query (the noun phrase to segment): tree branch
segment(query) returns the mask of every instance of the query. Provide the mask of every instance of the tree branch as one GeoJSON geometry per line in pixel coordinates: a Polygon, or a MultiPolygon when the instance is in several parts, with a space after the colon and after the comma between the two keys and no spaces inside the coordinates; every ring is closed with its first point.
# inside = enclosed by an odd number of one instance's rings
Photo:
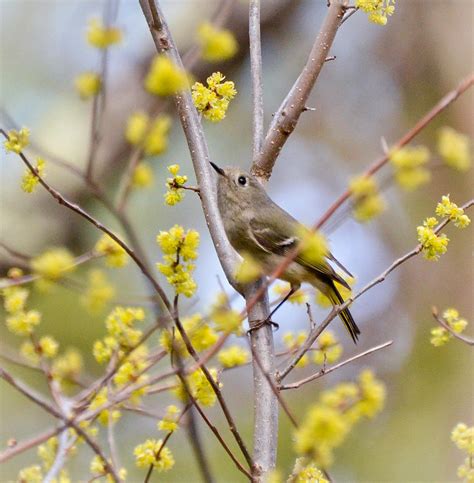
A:
{"type": "Polygon", "coordinates": [[[435,320],[454,337],[459,340],[471,346],[474,346],[474,339],[472,339],[455,332],[446,322],[439,314],[437,307],[433,306],[432,309],[432,314],[435,320]]]}
{"type": "Polygon", "coordinates": [[[347,0],[332,0],[325,19],[320,31],[316,38],[304,67],[287,96],[275,114],[258,158],[252,167],[252,174],[266,180],[270,178],[276,159],[288,138],[295,128],[302,112],[306,110],[305,105],[325,62],[347,7],[347,0]]]}

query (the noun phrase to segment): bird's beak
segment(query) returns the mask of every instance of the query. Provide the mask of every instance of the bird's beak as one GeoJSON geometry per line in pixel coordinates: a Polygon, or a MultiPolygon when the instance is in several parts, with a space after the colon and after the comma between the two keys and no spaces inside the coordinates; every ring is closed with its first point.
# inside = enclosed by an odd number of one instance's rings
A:
{"type": "Polygon", "coordinates": [[[224,170],[215,164],[216,163],[210,162],[211,165],[218,174],[222,176],[225,176],[225,174],[224,170]]]}

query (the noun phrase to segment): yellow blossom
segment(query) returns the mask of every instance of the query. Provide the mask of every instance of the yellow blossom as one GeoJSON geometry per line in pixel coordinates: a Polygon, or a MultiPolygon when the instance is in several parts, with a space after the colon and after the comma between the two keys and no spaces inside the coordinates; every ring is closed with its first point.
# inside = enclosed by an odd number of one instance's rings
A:
{"type": "Polygon", "coordinates": [[[59,247],[57,248],[53,248],[48,250],[31,260],[31,267],[34,272],[44,278],[51,281],[56,281],[75,270],[75,260],[73,255],[65,248],[59,247]]]}
{"type": "Polygon", "coordinates": [[[248,351],[237,345],[234,345],[227,348],[220,350],[217,356],[218,360],[224,368],[230,368],[242,365],[247,363],[250,359],[250,355],[248,351]]]}
{"type": "Polygon", "coordinates": [[[445,328],[441,327],[435,327],[431,329],[431,336],[430,341],[433,346],[438,347],[444,345],[450,340],[451,336],[447,330],[445,328]]]}
{"type": "Polygon", "coordinates": [[[35,189],[39,182],[39,177],[44,177],[45,165],[45,161],[42,157],[37,157],[37,161],[35,169],[35,173],[33,173],[28,167],[25,171],[22,178],[22,182],[21,187],[24,192],[28,193],[32,193],[35,189]]]}
{"type": "Polygon", "coordinates": [[[173,455],[169,449],[165,445],[163,448],[163,440],[148,439],[142,444],[136,446],[134,450],[136,465],[140,468],[149,468],[152,464],[155,468],[159,472],[169,471],[174,466],[175,462],[173,455]],[[159,456],[157,456],[159,452],[159,456]]]}
{"type": "Polygon", "coordinates": [[[145,112],[139,111],[133,113],[128,117],[126,126],[125,135],[126,139],[130,144],[137,145],[141,143],[144,139],[148,129],[150,120],[148,115],[145,112]]]}
{"type": "Polygon", "coordinates": [[[28,290],[22,287],[18,286],[11,286],[3,289],[4,303],[4,307],[6,312],[10,314],[15,314],[24,310],[27,298],[28,298],[29,292],[28,290]]]}
{"type": "Polygon", "coordinates": [[[445,234],[437,235],[433,228],[438,223],[436,219],[432,217],[425,219],[423,226],[417,226],[418,241],[422,246],[422,251],[425,259],[430,260],[437,261],[442,254],[446,253],[449,240],[445,234]]]}
{"type": "Polygon", "coordinates": [[[329,483],[329,481],[325,478],[323,474],[317,467],[315,463],[308,459],[303,457],[295,459],[295,464],[292,473],[288,479],[286,483],[329,483]]]}
{"type": "MultiPolygon", "coordinates": [[[[207,349],[217,342],[218,336],[215,330],[207,324],[199,313],[182,319],[182,326],[191,343],[195,350],[200,351],[207,349]]],[[[173,330],[163,329],[159,341],[162,348],[169,352],[172,350],[178,352],[183,357],[187,357],[189,356],[179,330],[173,330]]]]}
{"type": "Polygon", "coordinates": [[[62,380],[73,380],[77,378],[82,370],[83,366],[83,361],[81,353],[77,349],[69,348],[64,354],[56,358],[53,363],[52,368],[52,373],[54,378],[62,380]]]}
{"type": "Polygon", "coordinates": [[[465,459],[463,464],[458,467],[457,472],[457,476],[466,482],[470,482],[474,481],[474,426],[469,427],[463,423],[458,423],[452,431],[451,435],[451,439],[461,451],[465,452],[467,457],[465,459]]]}
{"type": "Polygon", "coordinates": [[[153,184],[154,178],[154,174],[152,169],[149,163],[144,162],[140,162],[136,167],[133,173],[132,179],[132,183],[135,188],[145,188],[149,187],[153,184]]]}
{"type": "Polygon", "coordinates": [[[157,266],[160,272],[166,276],[168,283],[174,287],[177,294],[182,294],[189,298],[196,292],[197,286],[191,275],[196,266],[191,262],[198,257],[197,250],[199,243],[199,233],[195,230],[188,230],[185,232],[183,226],[175,225],[168,231],[161,231],[157,237],[157,242],[161,248],[164,254],[163,259],[164,263],[158,263],[157,266]]]}
{"type": "Polygon", "coordinates": [[[37,452],[38,456],[42,461],[43,467],[46,471],[50,469],[53,464],[55,460],[59,444],[58,438],[55,435],[46,441],[46,443],[39,445],[37,452]]]}
{"type": "Polygon", "coordinates": [[[385,402],[386,392],[384,384],[377,380],[371,370],[367,369],[359,373],[358,381],[360,394],[359,395],[359,400],[355,408],[359,417],[362,416],[372,418],[381,411],[385,402]]]}
{"type": "MultiPolygon", "coordinates": [[[[98,420],[102,425],[107,426],[109,422],[115,423],[121,416],[121,412],[118,410],[109,408],[111,409],[105,409],[99,412],[98,420]]],[[[102,387],[92,400],[88,408],[93,411],[100,408],[108,403],[108,387],[102,387]]]]}
{"type": "Polygon", "coordinates": [[[100,255],[104,255],[106,258],[106,262],[108,266],[118,268],[125,266],[129,260],[128,255],[123,247],[121,246],[113,239],[107,234],[104,233],[100,239],[96,242],[95,249],[96,253],[100,255]]]}
{"type": "Polygon", "coordinates": [[[263,271],[262,267],[258,261],[249,253],[246,252],[242,254],[243,259],[237,266],[236,271],[234,275],[236,280],[243,284],[247,284],[257,280],[257,279],[263,275],[263,271]]]}
{"type": "MultiPolygon", "coordinates": [[[[291,295],[288,299],[289,302],[293,304],[302,305],[308,301],[308,296],[303,289],[299,289],[291,295]]],[[[286,282],[281,282],[283,283],[278,283],[273,286],[273,292],[281,297],[286,296],[289,292],[290,288],[290,284],[286,282]]]]}
{"type": "Polygon", "coordinates": [[[91,46],[102,49],[106,48],[110,46],[121,42],[122,38],[122,32],[119,28],[115,27],[108,26],[104,26],[101,20],[97,18],[92,18],[89,22],[87,33],[87,41],[91,46]]]}
{"type": "Polygon", "coordinates": [[[21,311],[14,314],[6,318],[6,324],[8,329],[13,333],[20,336],[24,336],[29,335],[33,333],[34,329],[41,321],[41,315],[38,311],[34,310],[28,311],[21,311]]]}
{"type": "Polygon", "coordinates": [[[102,81],[101,77],[98,73],[87,71],[89,72],[84,72],[77,76],[74,82],[77,91],[80,97],[84,100],[88,99],[95,96],[99,93],[102,88],[102,81]]]}
{"type": "Polygon", "coordinates": [[[192,95],[193,101],[198,111],[201,112],[204,118],[213,122],[218,122],[224,119],[230,102],[237,94],[234,83],[231,81],[224,82],[225,77],[220,72],[216,72],[207,78],[207,87],[196,81],[192,87],[192,95]]]}
{"type": "Polygon", "coordinates": [[[99,269],[94,269],[89,271],[88,276],[88,285],[85,294],[82,296],[81,301],[86,308],[92,313],[100,313],[115,296],[115,288],[108,280],[105,273],[99,269]]]}
{"type": "MultiPolygon", "coordinates": [[[[186,377],[187,386],[191,394],[196,401],[203,406],[210,407],[214,405],[217,399],[216,395],[211,385],[207,379],[204,373],[200,368],[186,377]]],[[[177,388],[171,391],[182,401],[188,401],[186,387],[180,382],[177,388]]],[[[217,372],[215,368],[210,368],[209,370],[211,377],[220,388],[223,385],[218,381],[217,372]]]]}
{"type": "Polygon", "coordinates": [[[368,14],[369,21],[379,25],[386,25],[388,17],[394,13],[395,7],[395,0],[355,0],[355,6],[363,11],[368,14]]]}
{"type": "Polygon", "coordinates": [[[171,118],[166,115],[159,115],[150,124],[143,140],[143,148],[145,156],[155,156],[165,151],[168,146],[168,142],[169,132],[171,128],[171,118]]]}
{"type": "Polygon", "coordinates": [[[412,147],[409,146],[398,149],[390,154],[390,160],[395,170],[395,178],[399,185],[408,190],[413,190],[430,181],[430,172],[423,166],[429,161],[430,155],[428,148],[424,146],[416,146],[412,147]]]}
{"type": "Polygon", "coordinates": [[[342,354],[343,350],[342,345],[338,341],[333,331],[327,329],[321,334],[317,340],[317,348],[313,354],[313,359],[316,364],[333,363],[339,360],[342,354]]]}
{"type": "Polygon", "coordinates": [[[202,58],[211,62],[216,62],[226,60],[234,56],[238,49],[237,41],[231,31],[226,29],[221,29],[214,27],[210,22],[203,22],[199,28],[198,35],[202,50],[202,58]]]}
{"type": "Polygon", "coordinates": [[[461,228],[465,228],[470,224],[470,220],[468,216],[464,214],[464,210],[460,208],[454,203],[450,201],[449,195],[443,195],[441,201],[436,208],[436,215],[443,217],[447,217],[453,222],[456,227],[461,228]]]}
{"type": "Polygon", "coordinates": [[[167,179],[166,183],[167,191],[164,196],[166,204],[172,206],[176,204],[184,199],[185,191],[182,187],[184,186],[188,179],[186,175],[179,175],[180,167],[178,164],[174,164],[167,167],[168,170],[173,177],[167,179]]]}
{"type": "Polygon", "coordinates": [[[40,465],[32,465],[21,470],[18,475],[18,483],[43,483],[43,477],[42,470],[40,465]]]}
{"type": "Polygon", "coordinates": [[[178,422],[177,422],[180,412],[179,408],[174,405],[169,405],[167,408],[166,413],[163,418],[159,421],[157,426],[159,430],[170,432],[174,432],[178,427],[178,422]]]}
{"type": "Polygon", "coordinates": [[[163,54],[160,54],[155,57],[151,64],[150,69],[145,79],[145,86],[148,91],[153,94],[163,96],[173,95],[185,89],[188,85],[188,80],[186,72],[174,64],[172,60],[163,54]]]}
{"type": "Polygon", "coordinates": [[[353,199],[353,214],[356,220],[360,222],[365,222],[371,220],[385,210],[385,204],[384,200],[379,193],[377,184],[374,178],[370,176],[361,175],[352,179],[349,184],[349,189],[353,199]]]}
{"type": "MultiPolygon", "coordinates": [[[[91,472],[95,479],[101,476],[106,476],[107,483],[112,483],[116,480],[112,478],[112,477],[107,471],[105,463],[103,459],[99,455],[95,455],[91,461],[89,468],[91,472]]],[[[118,471],[118,475],[121,481],[125,481],[127,474],[126,468],[122,468],[118,471]]],[[[57,483],[62,483],[61,481],[57,483]]]]}
{"type": "Polygon", "coordinates": [[[326,238],[318,231],[309,230],[303,226],[300,230],[299,236],[301,240],[299,248],[300,250],[300,257],[304,259],[305,262],[315,265],[321,264],[326,256],[327,256],[329,251],[326,238]]]}
{"type": "Polygon", "coordinates": [[[242,319],[239,312],[235,310],[230,306],[228,298],[225,293],[219,293],[211,307],[210,316],[211,320],[214,322],[217,331],[227,333],[233,333],[237,335],[242,335],[242,319]]]}
{"type": "Polygon", "coordinates": [[[136,322],[142,322],[145,318],[145,311],[141,308],[116,306],[107,317],[105,323],[108,334],[117,340],[122,347],[133,347],[139,340],[142,334],[141,331],[137,330],[133,327],[136,322]]]}
{"type": "Polygon", "coordinates": [[[23,151],[24,148],[29,145],[29,139],[30,131],[27,127],[22,127],[19,131],[13,130],[8,131],[8,139],[4,141],[4,148],[8,151],[13,152],[18,154],[23,151]]]}
{"type": "MultiPolygon", "coordinates": [[[[445,322],[450,328],[454,332],[459,334],[464,331],[468,324],[467,320],[460,317],[459,313],[456,309],[452,308],[448,308],[443,312],[442,316],[445,322]]],[[[431,329],[431,336],[430,340],[431,344],[437,347],[444,345],[450,340],[453,336],[448,330],[443,327],[438,326],[431,329]]]]}
{"type": "MultiPolygon", "coordinates": [[[[292,332],[286,332],[282,338],[283,342],[287,348],[291,351],[295,351],[303,345],[307,338],[307,334],[303,331],[299,331],[299,332],[295,334],[292,332]]],[[[301,368],[307,366],[309,362],[309,358],[308,354],[304,354],[295,366],[301,368]]]]}
{"type": "Polygon", "coordinates": [[[469,137],[456,131],[449,127],[444,127],[440,129],[438,137],[438,151],[445,162],[450,167],[460,171],[467,171],[470,167],[471,163],[470,154],[470,142],[469,137]]]}

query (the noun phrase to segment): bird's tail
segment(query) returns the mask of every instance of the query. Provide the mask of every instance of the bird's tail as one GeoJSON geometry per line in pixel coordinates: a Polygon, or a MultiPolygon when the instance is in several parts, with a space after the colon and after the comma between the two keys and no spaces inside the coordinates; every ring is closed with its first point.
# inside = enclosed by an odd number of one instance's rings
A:
{"type": "MultiPolygon", "coordinates": [[[[348,308],[346,308],[338,314],[339,315],[354,342],[357,343],[358,338],[360,331],[353,318],[348,308]]],[[[345,303],[343,298],[336,287],[333,281],[331,281],[328,291],[325,295],[330,299],[333,305],[339,305],[345,303]]]]}

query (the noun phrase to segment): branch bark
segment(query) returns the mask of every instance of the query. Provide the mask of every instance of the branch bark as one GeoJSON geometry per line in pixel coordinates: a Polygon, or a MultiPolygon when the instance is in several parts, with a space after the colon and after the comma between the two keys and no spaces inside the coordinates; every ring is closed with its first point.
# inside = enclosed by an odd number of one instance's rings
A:
{"type": "Polygon", "coordinates": [[[252,168],[252,174],[266,180],[270,178],[276,159],[291,133],[294,131],[300,116],[305,110],[305,105],[325,62],[347,7],[347,0],[332,0],[325,19],[320,31],[316,38],[304,67],[288,94],[275,114],[258,157],[252,168]]]}

